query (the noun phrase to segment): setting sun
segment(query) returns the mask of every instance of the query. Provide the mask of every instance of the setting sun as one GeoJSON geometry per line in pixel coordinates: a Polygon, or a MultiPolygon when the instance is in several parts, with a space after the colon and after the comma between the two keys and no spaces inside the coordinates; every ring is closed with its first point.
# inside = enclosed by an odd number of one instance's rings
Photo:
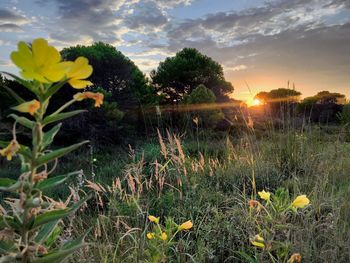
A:
{"type": "Polygon", "coordinates": [[[246,102],[248,106],[248,107],[259,106],[263,104],[264,103],[260,100],[252,97],[253,98],[249,98],[246,102]]]}

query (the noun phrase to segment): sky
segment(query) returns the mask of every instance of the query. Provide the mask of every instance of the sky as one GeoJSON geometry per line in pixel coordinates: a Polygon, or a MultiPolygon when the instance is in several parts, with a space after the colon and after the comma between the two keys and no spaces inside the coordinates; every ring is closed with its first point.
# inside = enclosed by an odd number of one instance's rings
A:
{"type": "Polygon", "coordinates": [[[101,41],[111,44],[135,62],[137,66],[147,74],[168,56],[173,56],[184,47],[194,47],[204,54],[219,62],[223,67],[226,79],[234,84],[235,90],[232,97],[244,100],[250,98],[259,91],[287,87],[288,82],[301,92],[304,97],[313,95],[322,90],[344,93],[350,99],[350,0],[127,0],[0,0],[0,71],[17,72],[9,59],[10,52],[16,49],[17,41],[30,41],[41,36],[48,39],[49,43],[60,49],[78,44],[89,45],[96,41],[101,41]]]}

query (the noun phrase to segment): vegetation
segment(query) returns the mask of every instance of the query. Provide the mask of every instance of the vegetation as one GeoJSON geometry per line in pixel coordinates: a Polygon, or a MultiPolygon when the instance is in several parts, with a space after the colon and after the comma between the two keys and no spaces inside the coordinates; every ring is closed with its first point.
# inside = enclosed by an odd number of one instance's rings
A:
{"type": "Polygon", "coordinates": [[[163,62],[160,63],[157,69],[152,71],[150,75],[154,86],[164,95],[166,102],[176,103],[181,101],[185,95],[191,93],[197,86],[202,84],[212,91],[213,91],[218,101],[224,101],[228,99],[227,95],[233,92],[233,87],[231,83],[225,81],[222,66],[208,57],[202,54],[198,50],[191,48],[185,48],[177,53],[174,57],[168,58],[163,62]]]}
{"type": "MultiPolygon", "coordinates": [[[[1,134],[7,142],[1,141],[1,155],[12,161],[0,160],[0,181],[2,193],[0,205],[0,262],[62,262],[63,258],[69,262],[278,262],[286,263],[307,262],[350,262],[350,215],[349,211],[350,186],[349,181],[350,157],[348,105],[342,106],[336,117],[336,122],[323,124],[311,121],[293,108],[297,101],[279,104],[281,116],[255,115],[245,108],[240,108],[231,116],[229,129],[218,129],[220,121],[229,117],[219,105],[218,93],[207,83],[191,83],[191,89],[182,94],[179,104],[170,108],[178,110],[170,123],[164,116],[168,105],[157,106],[159,113],[150,110],[140,101],[143,124],[149,128],[134,136],[129,134],[135,122],[126,122],[131,116],[113,97],[113,91],[98,85],[92,86],[88,79],[91,66],[80,55],[89,56],[89,52],[85,54],[80,53],[71,58],[74,62],[62,63],[63,72],[51,75],[50,66],[41,72],[12,58],[24,73],[25,80],[14,77],[22,86],[1,78],[0,96],[7,96],[10,102],[6,107],[20,104],[11,110],[22,112],[21,116],[11,115],[18,123],[15,130],[2,121],[1,134]],[[81,145],[65,146],[69,140],[76,141],[87,126],[73,126],[76,130],[65,128],[63,137],[55,136],[61,126],[52,123],[81,111],[71,105],[78,101],[88,109],[85,99],[92,99],[97,109],[91,110],[92,117],[86,123],[95,129],[90,138],[99,133],[103,135],[74,152],[69,152],[81,145]],[[90,86],[83,92],[77,93],[55,108],[61,98],[57,95],[70,86],[62,87],[67,81],[73,87],[90,86]],[[113,140],[107,128],[116,133],[126,134],[122,142],[113,140]],[[73,67],[82,68],[79,74],[73,74],[73,67]],[[182,130],[183,119],[191,124],[182,130]],[[68,173],[69,177],[59,176],[68,173]]],[[[274,99],[301,96],[298,92],[285,89],[272,92],[274,99]]],[[[195,50],[187,49],[179,57],[189,53],[204,59],[195,50]]],[[[26,45],[27,54],[37,53],[34,42],[31,49],[26,45]]],[[[13,111],[3,107],[3,118],[13,111]]],[[[61,63],[58,59],[50,62],[55,65],[61,63]]],[[[70,122],[65,121],[62,128],[70,122]]]]}

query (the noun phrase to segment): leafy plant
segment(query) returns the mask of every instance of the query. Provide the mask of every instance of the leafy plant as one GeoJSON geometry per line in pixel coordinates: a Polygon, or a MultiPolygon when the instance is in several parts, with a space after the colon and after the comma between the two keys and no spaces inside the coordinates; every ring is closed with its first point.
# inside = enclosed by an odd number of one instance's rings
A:
{"type": "Polygon", "coordinates": [[[0,141],[0,154],[10,160],[17,155],[21,161],[21,173],[16,180],[5,178],[0,178],[0,190],[8,193],[6,198],[1,200],[0,211],[0,262],[21,262],[28,263],[61,262],[75,251],[86,245],[84,241],[85,234],[75,240],[68,241],[59,247],[57,243],[61,233],[61,225],[62,219],[75,213],[91,196],[87,196],[69,207],[70,200],[63,201],[56,201],[44,195],[43,190],[56,187],[66,181],[68,177],[76,175],[79,171],[72,172],[58,176],[52,176],[59,158],[75,150],[89,141],[84,141],[59,149],[49,149],[61,126],[60,121],[84,112],[84,110],[77,110],[69,112],[64,111],[67,107],[76,102],[86,99],[95,99],[95,106],[99,107],[103,102],[103,94],[99,93],[85,92],[78,93],[71,99],[53,113],[48,115],[46,111],[53,95],[60,92],[61,87],[66,83],[77,89],[81,89],[93,84],[85,79],[91,75],[92,69],[86,58],[80,57],[73,61],[62,62],[59,52],[43,39],[35,39],[30,46],[24,42],[18,43],[18,51],[12,52],[11,59],[21,70],[22,79],[6,72],[33,95],[33,100],[26,101],[13,91],[9,92],[19,104],[13,110],[23,113],[23,115],[12,114],[8,115],[15,120],[13,127],[12,140],[8,142],[0,141]],[[16,128],[18,124],[32,131],[32,146],[19,144],[16,135],[16,128]]]}
{"type": "Polygon", "coordinates": [[[193,227],[193,223],[189,220],[185,222],[180,225],[176,224],[172,218],[167,218],[164,226],[160,224],[160,218],[151,215],[147,218],[153,223],[152,231],[146,234],[148,241],[148,247],[146,251],[146,256],[148,257],[147,262],[157,263],[160,262],[168,262],[170,252],[170,248],[176,244],[175,238],[180,231],[185,231],[189,230],[193,227]]]}

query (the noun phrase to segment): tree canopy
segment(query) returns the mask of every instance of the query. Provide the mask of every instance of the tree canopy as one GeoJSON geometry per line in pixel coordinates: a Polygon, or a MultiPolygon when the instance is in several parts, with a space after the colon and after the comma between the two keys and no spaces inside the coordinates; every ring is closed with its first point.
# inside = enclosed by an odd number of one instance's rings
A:
{"type": "Polygon", "coordinates": [[[113,101],[116,101],[121,108],[127,108],[130,106],[137,104],[146,104],[153,103],[156,99],[155,93],[147,83],[145,76],[133,62],[114,47],[111,45],[100,42],[97,42],[90,46],[86,46],[80,45],[63,49],[61,53],[64,59],[73,60],[80,56],[88,58],[89,62],[93,67],[94,70],[90,80],[94,84],[94,88],[99,87],[109,92],[111,92],[113,101]]]}
{"type": "Polygon", "coordinates": [[[300,100],[300,96],[301,94],[300,92],[293,89],[285,88],[280,88],[278,89],[274,89],[268,92],[264,91],[258,93],[255,97],[255,98],[263,101],[267,103],[272,102],[287,101],[292,102],[296,102],[300,100]]]}
{"type": "Polygon", "coordinates": [[[157,69],[152,71],[150,75],[153,83],[159,93],[163,94],[166,102],[175,103],[182,101],[185,95],[191,93],[198,85],[203,84],[214,93],[218,101],[228,100],[228,94],[233,92],[234,89],[231,83],[225,80],[222,66],[211,58],[202,54],[197,50],[193,48],[185,48],[173,57],[169,57],[164,61],[160,63],[157,69]]]}

